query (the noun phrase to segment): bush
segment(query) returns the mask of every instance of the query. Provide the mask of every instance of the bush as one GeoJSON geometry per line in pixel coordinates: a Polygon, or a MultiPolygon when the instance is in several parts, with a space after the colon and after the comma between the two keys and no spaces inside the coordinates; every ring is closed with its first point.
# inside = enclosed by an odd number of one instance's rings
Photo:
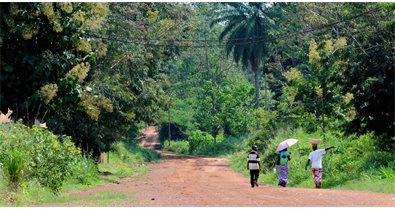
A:
{"type": "Polygon", "coordinates": [[[215,156],[227,155],[233,152],[242,150],[247,147],[243,144],[246,143],[242,140],[246,137],[243,136],[239,137],[229,137],[224,139],[218,138],[216,142],[214,143],[205,144],[203,143],[196,147],[192,152],[192,154],[215,156]]]}
{"type": "MultiPolygon", "coordinates": [[[[70,137],[64,136],[58,137],[48,130],[46,129],[34,126],[31,128],[25,126],[20,122],[16,123],[0,124],[0,161],[5,166],[10,164],[14,164],[14,173],[19,173],[18,170],[22,170],[25,175],[23,179],[35,179],[43,186],[48,187],[55,193],[59,192],[66,178],[71,177],[72,174],[75,174],[87,169],[82,166],[86,160],[81,158],[81,150],[75,147],[70,137]],[[13,159],[14,163],[7,160],[10,151],[14,151],[13,148],[17,148],[20,154],[13,152],[14,158],[20,158],[18,159],[13,159]],[[80,165],[82,168],[78,169],[75,167],[80,165]],[[25,162],[27,164],[22,164],[21,162],[25,162]]],[[[23,181],[18,178],[12,178],[18,180],[23,181]]]]}
{"type": "Polygon", "coordinates": [[[190,149],[188,141],[170,141],[172,142],[166,141],[164,144],[164,149],[170,151],[180,154],[189,154],[190,149]]]}
{"type": "Polygon", "coordinates": [[[82,156],[77,158],[73,167],[72,172],[72,176],[79,184],[88,185],[92,184],[92,183],[98,179],[98,170],[96,162],[91,158],[89,158],[85,156],[82,156]]]}
{"type": "Polygon", "coordinates": [[[191,132],[187,140],[189,143],[189,152],[190,152],[194,151],[197,147],[203,144],[207,145],[209,144],[213,144],[214,142],[214,138],[209,133],[198,130],[196,130],[191,132]]]}

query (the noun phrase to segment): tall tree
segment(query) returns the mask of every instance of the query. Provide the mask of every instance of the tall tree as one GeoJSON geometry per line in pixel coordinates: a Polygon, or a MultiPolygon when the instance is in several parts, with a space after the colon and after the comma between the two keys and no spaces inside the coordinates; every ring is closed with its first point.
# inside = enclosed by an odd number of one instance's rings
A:
{"type": "Polygon", "coordinates": [[[233,58],[236,63],[242,62],[242,66],[250,69],[254,74],[255,96],[255,108],[259,109],[259,98],[260,86],[259,84],[261,72],[261,66],[268,54],[268,44],[270,39],[269,30],[273,27],[275,22],[272,18],[272,14],[269,10],[273,8],[273,4],[265,3],[226,3],[227,7],[223,10],[219,11],[220,14],[218,18],[212,22],[212,24],[225,22],[226,25],[219,37],[220,40],[226,40],[226,49],[227,55],[233,52],[233,58]]]}

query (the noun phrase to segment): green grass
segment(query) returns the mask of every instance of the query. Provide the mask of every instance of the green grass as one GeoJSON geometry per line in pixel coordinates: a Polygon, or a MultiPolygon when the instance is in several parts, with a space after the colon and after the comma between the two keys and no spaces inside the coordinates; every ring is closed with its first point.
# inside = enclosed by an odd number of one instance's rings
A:
{"type": "Polygon", "coordinates": [[[82,183],[78,180],[71,177],[65,182],[59,194],[57,195],[53,194],[50,189],[43,187],[36,182],[31,180],[25,183],[21,190],[13,192],[7,190],[7,185],[4,178],[0,177],[0,206],[29,206],[39,204],[62,203],[66,203],[71,202],[83,205],[88,205],[110,206],[114,203],[123,200],[128,199],[128,201],[135,200],[135,198],[127,197],[126,195],[119,192],[104,192],[95,194],[80,198],[67,195],[72,192],[97,186],[116,182],[122,178],[128,176],[144,176],[150,167],[144,162],[158,160],[160,156],[155,151],[139,147],[133,144],[121,143],[117,143],[114,147],[114,151],[110,152],[110,163],[108,164],[106,159],[105,163],[98,164],[98,170],[101,172],[107,172],[107,175],[91,176],[87,182],[82,183]],[[12,203],[8,198],[12,198],[12,203]]]}
{"type": "Polygon", "coordinates": [[[109,173],[109,176],[106,176],[107,179],[119,179],[128,176],[138,175],[141,174],[145,174],[148,168],[145,162],[148,162],[156,160],[160,158],[159,154],[152,150],[146,148],[142,148],[131,143],[119,142],[113,145],[114,151],[107,153],[111,156],[109,157],[110,163],[107,163],[107,156],[104,163],[100,163],[98,166],[99,171],[109,173]]]}
{"type": "MultiPolygon", "coordinates": [[[[322,187],[327,188],[357,190],[390,193],[395,193],[395,154],[390,152],[379,151],[377,146],[378,138],[371,134],[367,134],[359,136],[345,136],[340,133],[334,133],[328,132],[326,141],[318,147],[323,148],[333,145],[337,148],[327,151],[323,158],[324,173],[322,187]]],[[[278,172],[273,172],[275,156],[274,153],[277,145],[286,138],[293,138],[300,139],[298,143],[288,149],[292,154],[292,159],[289,163],[289,176],[288,187],[301,187],[314,188],[314,184],[311,175],[311,168],[304,169],[311,147],[308,140],[313,137],[323,138],[319,133],[309,134],[300,129],[291,132],[289,131],[279,132],[274,139],[264,139],[260,147],[265,147],[260,151],[262,170],[259,181],[270,185],[277,186],[278,172]]],[[[229,155],[228,157],[231,161],[231,168],[236,171],[241,173],[248,177],[245,158],[250,148],[246,147],[244,149],[229,155]]],[[[245,143],[251,139],[244,139],[245,143]]]]}
{"type": "Polygon", "coordinates": [[[85,196],[78,196],[74,195],[70,196],[66,196],[58,197],[54,199],[49,199],[45,202],[43,203],[49,204],[53,204],[72,203],[77,205],[86,206],[93,206],[91,205],[100,206],[112,206],[118,202],[125,200],[132,201],[136,202],[138,200],[136,198],[130,197],[126,194],[122,192],[106,191],[102,191],[104,192],[99,192],[85,196]]]}
{"type": "Polygon", "coordinates": [[[174,152],[178,154],[189,154],[189,149],[190,149],[188,141],[165,141],[163,144],[163,149],[165,150],[174,152]]]}
{"type": "Polygon", "coordinates": [[[369,180],[361,179],[359,180],[354,180],[335,187],[335,189],[345,189],[349,190],[368,191],[377,192],[390,193],[394,193],[395,191],[395,182],[390,182],[386,180],[369,180]]]}
{"type": "MultiPolygon", "coordinates": [[[[28,206],[38,204],[62,203],[71,202],[77,202],[83,204],[89,205],[110,206],[112,201],[114,202],[125,199],[132,200],[136,198],[128,198],[120,193],[101,193],[93,195],[82,197],[68,196],[69,193],[98,186],[107,184],[112,183],[120,179],[116,176],[106,177],[101,175],[96,181],[89,185],[81,184],[75,182],[75,180],[68,180],[65,184],[61,191],[58,195],[53,194],[50,189],[42,187],[38,183],[31,181],[25,184],[24,191],[12,192],[0,190],[0,206],[28,206]],[[12,197],[13,201],[12,203],[5,202],[4,199],[8,197],[8,198],[12,197]]],[[[0,189],[6,189],[6,185],[3,181],[0,185],[0,189]]],[[[146,171],[147,166],[143,171],[146,171]]],[[[141,172],[140,175],[144,175],[141,172]]]]}
{"type": "MultiPolygon", "coordinates": [[[[335,131],[328,131],[325,142],[321,142],[318,148],[324,148],[334,145],[336,148],[328,151],[323,158],[324,174],[322,188],[357,190],[390,193],[395,193],[395,153],[386,151],[380,151],[378,145],[380,138],[371,134],[345,136],[343,133],[335,131]]],[[[274,172],[275,151],[278,144],[282,141],[289,138],[296,138],[300,142],[288,149],[292,154],[292,159],[289,164],[289,176],[288,187],[294,187],[315,188],[311,175],[311,167],[305,170],[305,164],[311,151],[311,146],[308,139],[315,138],[324,139],[320,133],[308,133],[301,129],[297,129],[293,131],[289,130],[278,130],[273,138],[269,138],[262,132],[253,133],[247,136],[237,138],[231,137],[215,143],[198,145],[193,151],[189,151],[189,145],[188,141],[179,141],[171,142],[171,144],[165,143],[164,149],[181,154],[194,154],[221,157],[225,157],[229,159],[231,164],[231,169],[244,175],[249,178],[249,172],[246,168],[246,157],[252,144],[257,144],[260,151],[262,170],[258,181],[271,185],[277,186],[278,178],[278,169],[274,172]]]]}

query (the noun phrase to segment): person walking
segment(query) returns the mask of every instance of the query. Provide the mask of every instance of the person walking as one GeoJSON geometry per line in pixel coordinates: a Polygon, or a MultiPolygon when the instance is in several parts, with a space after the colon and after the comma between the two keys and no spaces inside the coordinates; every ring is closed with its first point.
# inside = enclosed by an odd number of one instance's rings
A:
{"type": "Polygon", "coordinates": [[[288,152],[286,147],[285,149],[281,150],[277,155],[276,163],[279,167],[279,174],[278,185],[284,187],[286,187],[288,180],[288,161],[291,160],[291,153],[288,152]]]}
{"type": "Polygon", "coordinates": [[[322,178],[323,174],[322,161],[322,155],[326,153],[329,149],[336,148],[333,146],[323,149],[318,149],[319,140],[317,139],[313,139],[309,142],[311,142],[313,151],[309,153],[309,158],[306,163],[305,168],[306,171],[307,169],[307,167],[311,160],[312,166],[312,175],[315,185],[316,188],[321,188],[322,178]]]}
{"type": "Polygon", "coordinates": [[[260,165],[260,160],[259,155],[257,151],[257,146],[253,145],[255,146],[252,146],[252,151],[248,154],[247,159],[247,170],[250,170],[250,183],[252,188],[260,186],[258,184],[258,182],[259,174],[261,166],[260,165]]]}

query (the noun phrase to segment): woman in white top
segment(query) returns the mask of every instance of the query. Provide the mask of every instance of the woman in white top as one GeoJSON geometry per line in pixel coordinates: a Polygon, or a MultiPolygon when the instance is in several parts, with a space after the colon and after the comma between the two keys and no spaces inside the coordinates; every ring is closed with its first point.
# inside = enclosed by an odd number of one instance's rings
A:
{"type": "Polygon", "coordinates": [[[324,149],[318,149],[318,146],[319,140],[315,139],[312,139],[311,142],[313,151],[309,154],[309,158],[305,166],[305,170],[307,170],[307,166],[308,166],[311,160],[312,164],[312,174],[313,178],[316,188],[321,188],[322,176],[323,172],[322,167],[322,155],[328,150],[334,148],[334,146],[329,147],[324,149]]]}

